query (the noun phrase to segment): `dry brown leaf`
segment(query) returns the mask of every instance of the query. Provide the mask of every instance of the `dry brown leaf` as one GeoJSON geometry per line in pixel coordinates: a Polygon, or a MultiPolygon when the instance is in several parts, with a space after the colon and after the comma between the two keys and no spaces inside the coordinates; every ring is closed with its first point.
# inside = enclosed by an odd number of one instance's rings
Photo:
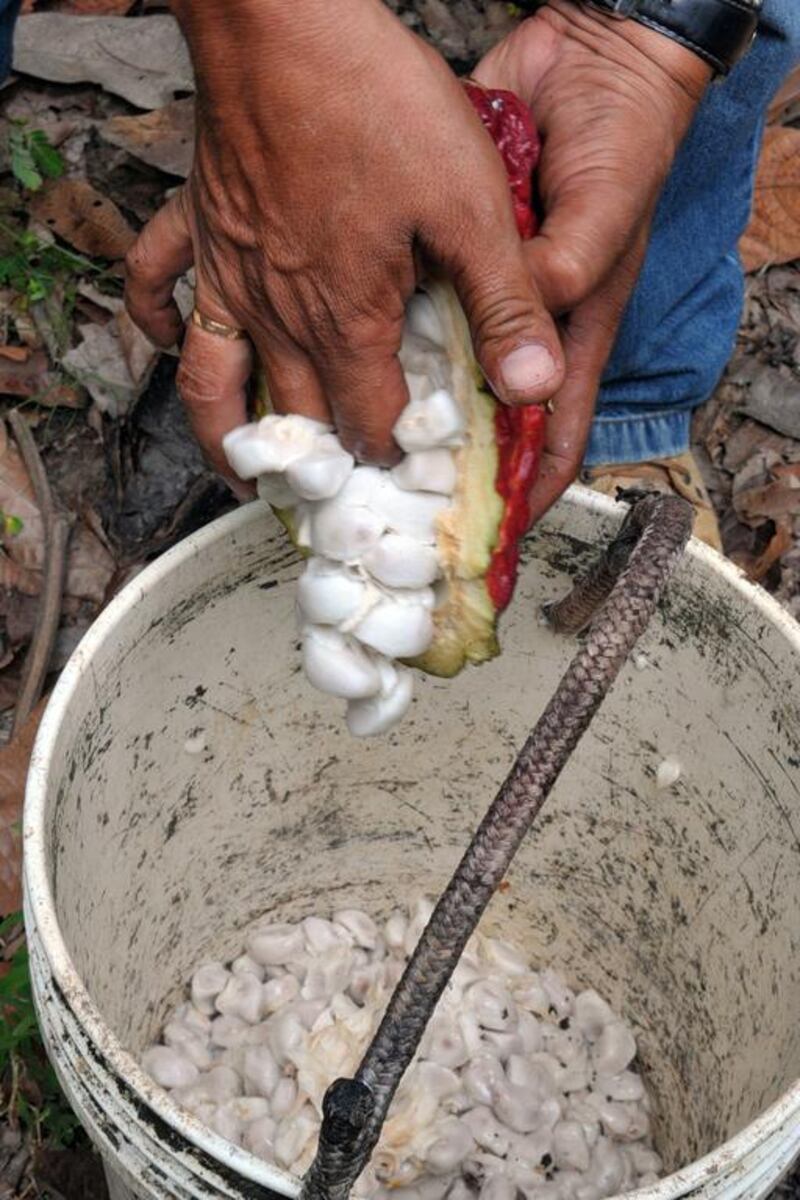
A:
{"type": "Polygon", "coordinates": [[[735,472],[756,453],[760,451],[772,451],[780,455],[795,443],[770,430],[763,425],[751,420],[745,420],[730,433],[722,445],[722,457],[721,462],[727,472],[735,472]]]}
{"type": "MultiPolygon", "coordinates": [[[[4,620],[7,639],[14,652],[29,644],[34,634],[39,604],[39,597],[25,594],[18,590],[4,590],[0,594],[0,619],[4,620]]],[[[6,672],[0,672],[1,679],[6,672]]]]}
{"type": "Polygon", "coordinates": [[[777,367],[768,366],[754,357],[750,361],[749,369],[739,372],[737,383],[749,385],[741,390],[739,399],[734,401],[731,407],[733,412],[743,414],[779,433],[800,441],[800,386],[793,371],[783,363],[777,367]]]}
{"type": "Polygon", "coordinates": [[[19,676],[20,670],[19,660],[21,655],[11,665],[0,671],[0,712],[4,713],[15,706],[19,690],[20,682],[19,676]]]}
{"type": "Polygon", "coordinates": [[[777,479],[787,478],[797,480],[800,486],[800,462],[789,462],[776,465],[772,469],[773,476],[777,479]]]}
{"type": "Polygon", "coordinates": [[[777,126],[766,129],[756,180],[753,208],[748,228],[740,243],[740,251],[746,271],[752,272],[768,264],[786,263],[800,257],[800,129],[777,126]]]}
{"type": "Polygon", "coordinates": [[[116,320],[121,350],[132,379],[139,388],[144,388],[160,355],[160,351],[138,327],[124,309],[117,315],[116,320]]]}
{"type": "Polygon", "coordinates": [[[20,18],[15,31],[14,66],[17,71],[54,82],[65,83],[92,82],[125,99],[140,109],[154,110],[173,100],[176,94],[194,92],[193,75],[187,45],[173,16],[166,14],[134,18],[100,15],[77,18],[64,13],[40,12],[20,18]]]}
{"type": "Polygon", "coordinates": [[[48,699],[43,697],[17,735],[7,746],[0,748],[0,915],[5,915],[18,911],[21,900],[21,834],[20,825],[28,767],[35,736],[48,699]]]}
{"type": "Polygon", "coordinates": [[[107,309],[102,308],[90,300],[80,295],[76,297],[74,309],[76,319],[80,321],[81,324],[90,323],[101,325],[107,324],[111,320],[111,316],[107,309]]]}
{"type": "MultiPolygon", "coordinates": [[[[0,394],[27,397],[49,407],[61,407],[78,408],[84,405],[84,396],[79,388],[50,371],[48,357],[42,349],[32,352],[26,348],[27,359],[13,359],[0,353],[0,394]]],[[[24,348],[16,347],[7,347],[15,350],[24,348]]]]}
{"type": "Polygon", "coordinates": [[[82,179],[61,179],[52,182],[33,198],[30,204],[31,215],[82,253],[111,260],[121,260],[136,237],[135,232],[114,203],[82,179]]]}
{"type": "Polygon", "coordinates": [[[28,596],[35,597],[39,595],[42,581],[40,573],[20,566],[9,557],[5,550],[0,549],[0,589],[14,590],[28,596]]]}
{"type": "MultiPolygon", "coordinates": [[[[6,667],[13,661],[14,655],[14,651],[9,644],[9,639],[0,639],[0,683],[2,683],[4,676],[6,667]]],[[[2,603],[2,596],[0,596],[0,603],[2,603]]]]}
{"type": "Polygon", "coordinates": [[[742,564],[748,575],[755,582],[760,582],[768,573],[777,560],[789,551],[793,544],[793,536],[790,522],[783,522],[776,525],[776,530],[762,554],[747,564],[742,564]]]}
{"type": "Polygon", "coordinates": [[[98,611],[105,600],[107,587],[116,569],[115,560],[107,548],[94,532],[82,522],[76,526],[70,539],[67,572],[65,587],[68,596],[90,601],[98,611]]]}
{"type": "Polygon", "coordinates": [[[83,281],[78,286],[78,293],[80,297],[84,297],[97,307],[104,310],[110,317],[125,309],[124,301],[119,297],[105,293],[88,281],[83,281]]]}
{"type": "Polygon", "coordinates": [[[125,311],[120,311],[112,320],[103,326],[92,324],[80,327],[82,342],[67,352],[62,359],[63,366],[85,386],[98,408],[116,418],[124,415],[146,387],[148,379],[159,357],[159,351],[133,323],[125,311]]]}
{"type": "Polygon", "coordinates": [[[8,559],[26,572],[41,571],[44,560],[44,527],[28,474],[18,450],[9,433],[5,422],[0,421],[0,510],[19,519],[23,523],[20,532],[3,538],[1,543],[8,559]]]}
{"type": "Polygon", "coordinates": [[[800,513],[800,479],[789,477],[782,480],[778,479],[764,485],[743,490],[734,495],[734,507],[741,520],[752,527],[757,526],[769,518],[777,523],[800,513]]]}
{"type": "Polygon", "coordinates": [[[168,173],[184,178],[188,176],[192,164],[194,133],[194,99],[190,97],[178,100],[152,112],[138,116],[114,116],[99,126],[99,132],[106,141],[148,164],[168,173]]]}
{"type": "Polygon", "coordinates": [[[47,371],[49,364],[45,351],[38,351],[31,356],[30,352],[25,359],[14,359],[4,355],[0,361],[0,394],[20,396],[30,396],[36,392],[40,377],[47,371]]]}
{"type": "MultiPolygon", "coordinates": [[[[43,524],[28,475],[16,446],[10,437],[4,422],[0,422],[0,510],[20,518],[23,526],[18,534],[5,536],[0,543],[4,552],[0,558],[0,586],[17,589],[27,595],[37,595],[40,590],[45,551],[43,524]]],[[[115,561],[107,548],[96,534],[81,522],[75,529],[70,540],[65,588],[65,596],[89,601],[98,607],[104,600],[106,589],[115,569],[115,561]]]]}
{"type": "Polygon", "coordinates": [[[21,363],[27,362],[30,357],[30,348],[26,346],[14,345],[0,345],[0,358],[8,360],[12,362],[21,363]]]}

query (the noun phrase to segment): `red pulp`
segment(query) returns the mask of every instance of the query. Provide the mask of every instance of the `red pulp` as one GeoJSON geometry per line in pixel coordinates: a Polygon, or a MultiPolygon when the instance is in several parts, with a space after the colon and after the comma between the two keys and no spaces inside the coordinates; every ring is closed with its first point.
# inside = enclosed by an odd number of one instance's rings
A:
{"type": "MultiPolygon", "coordinates": [[[[519,562],[519,542],[529,526],[528,498],[538,476],[545,435],[546,412],[542,405],[511,407],[498,402],[495,414],[495,435],[498,453],[498,467],[494,487],[504,501],[504,512],[486,578],[490,599],[498,613],[507,606],[513,594],[519,562]]],[[[506,168],[518,230],[523,240],[533,236],[537,227],[532,205],[533,172],[539,159],[541,144],[527,107],[513,92],[485,88],[468,81],[464,88],[501,154],[506,168]]]]}

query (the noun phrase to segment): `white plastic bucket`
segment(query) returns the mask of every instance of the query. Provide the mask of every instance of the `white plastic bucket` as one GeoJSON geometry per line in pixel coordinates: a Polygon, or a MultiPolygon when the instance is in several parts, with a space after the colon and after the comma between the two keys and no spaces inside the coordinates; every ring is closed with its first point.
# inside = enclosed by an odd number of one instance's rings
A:
{"type": "MultiPolygon", "coordinates": [[[[64,1089],[107,1162],[113,1199],[295,1196],[298,1181],[233,1147],[180,1111],[136,1064],[199,959],[232,954],[244,925],[269,910],[290,918],[351,903],[385,914],[400,897],[439,890],[573,651],[537,622],[539,604],[564,592],[570,577],[620,520],[612,503],[575,488],[529,540],[517,598],[503,623],[503,656],[452,681],[420,680],[413,714],[394,735],[361,744],[348,738],[338,704],[312,692],[299,671],[292,609],[298,561],[262,505],[247,506],[186,540],[138,576],[98,619],[63,672],[42,723],[33,757],[25,813],[25,899],[35,999],[45,1038],[64,1089]],[[198,756],[183,745],[200,730],[208,748],[198,756]]],[[[800,629],[770,598],[706,548],[694,543],[636,657],[627,667],[518,856],[507,891],[493,900],[486,921],[576,982],[596,987],[637,1026],[641,1061],[656,1099],[656,1141],[673,1174],[634,1195],[640,1199],[765,1197],[800,1149],[800,629]],[[678,757],[683,773],[673,789],[657,792],[654,775],[664,756],[678,757]]]]}

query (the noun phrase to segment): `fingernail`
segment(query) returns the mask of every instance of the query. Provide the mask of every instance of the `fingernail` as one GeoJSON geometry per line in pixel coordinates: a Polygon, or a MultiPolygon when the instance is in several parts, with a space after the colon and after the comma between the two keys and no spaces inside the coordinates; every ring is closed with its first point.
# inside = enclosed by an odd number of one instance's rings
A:
{"type": "Polygon", "coordinates": [[[500,364],[501,379],[505,388],[516,393],[527,393],[541,387],[555,376],[556,364],[549,350],[541,342],[531,342],[518,347],[503,359],[500,364]]]}

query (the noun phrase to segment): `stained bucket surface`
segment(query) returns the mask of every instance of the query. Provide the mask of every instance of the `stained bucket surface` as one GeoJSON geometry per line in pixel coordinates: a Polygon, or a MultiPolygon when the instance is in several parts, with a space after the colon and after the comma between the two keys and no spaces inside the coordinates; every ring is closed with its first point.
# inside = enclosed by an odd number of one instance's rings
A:
{"type": "MultiPolygon", "coordinates": [[[[575,487],[527,540],[519,589],[502,626],[503,656],[450,682],[421,678],[409,718],[392,735],[357,744],[346,732],[340,703],[313,692],[300,673],[293,595],[300,563],[266,508],[255,502],[199,531],[138,575],[97,620],[62,673],[40,727],[30,771],[25,812],[25,903],[35,1000],[45,1040],[66,1093],[105,1159],[113,1199],[296,1196],[299,1181],[226,1142],[183,1112],[136,1065],[198,962],[237,953],[244,927],[267,912],[288,920],[353,904],[381,917],[410,894],[439,892],[574,650],[537,621],[540,604],[560,595],[622,519],[615,504],[575,487]]],[[[716,554],[693,543],[655,618],[518,854],[507,891],[493,900],[484,925],[581,986],[593,986],[636,1027],[640,1064],[655,1100],[655,1141],[671,1175],[630,1195],[646,1200],[764,1198],[800,1149],[800,629],[775,602],[716,554]],[[668,756],[680,762],[680,779],[671,789],[656,789],[657,766],[668,756]]]]}

